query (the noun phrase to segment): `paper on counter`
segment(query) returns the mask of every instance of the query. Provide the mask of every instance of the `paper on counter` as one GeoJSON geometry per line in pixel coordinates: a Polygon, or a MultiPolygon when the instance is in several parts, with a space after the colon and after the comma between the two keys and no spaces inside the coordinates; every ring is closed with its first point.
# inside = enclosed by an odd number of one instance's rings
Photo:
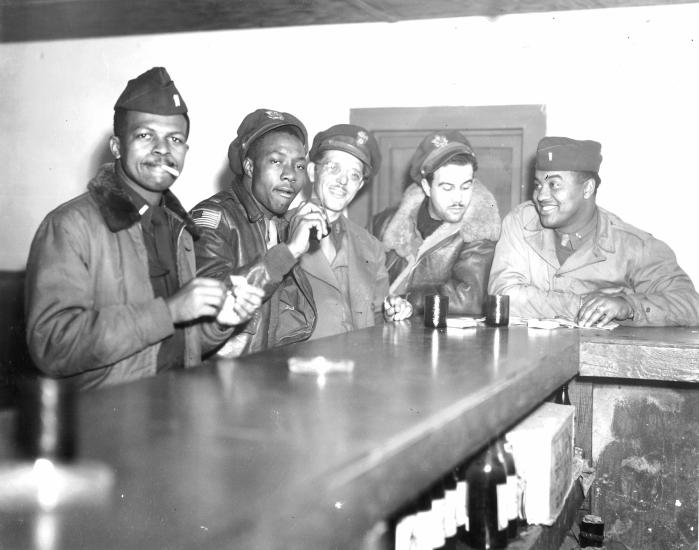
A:
{"type": "Polygon", "coordinates": [[[330,360],[322,356],[318,356],[313,358],[306,358],[292,357],[288,359],[289,370],[294,373],[307,374],[323,375],[331,373],[349,373],[353,371],[354,367],[354,360],[330,360]]]}
{"type": "Polygon", "coordinates": [[[561,318],[545,318],[541,319],[537,318],[510,318],[510,325],[516,325],[518,324],[525,325],[529,328],[551,330],[557,328],[576,328],[588,330],[590,329],[601,330],[607,330],[611,331],[619,326],[619,323],[611,322],[604,326],[595,326],[585,327],[574,322],[561,318]]]}
{"type": "Polygon", "coordinates": [[[458,328],[462,329],[469,328],[474,328],[478,326],[479,319],[468,317],[447,317],[446,322],[446,326],[449,328],[458,328]]]}
{"type": "Polygon", "coordinates": [[[563,326],[557,320],[551,319],[527,319],[526,324],[528,328],[534,328],[551,330],[563,326]]]}

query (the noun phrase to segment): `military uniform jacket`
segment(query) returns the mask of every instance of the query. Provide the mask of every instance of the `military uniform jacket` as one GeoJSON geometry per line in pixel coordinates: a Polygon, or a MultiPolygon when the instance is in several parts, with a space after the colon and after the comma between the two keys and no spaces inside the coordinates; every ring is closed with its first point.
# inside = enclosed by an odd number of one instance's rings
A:
{"type": "MultiPolygon", "coordinates": [[[[225,356],[235,356],[254,352],[280,345],[306,340],[314,329],[316,318],[315,307],[309,283],[287,245],[282,243],[267,249],[266,230],[263,214],[253,197],[237,179],[231,187],[203,201],[192,209],[192,216],[202,236],[195,244],[197,275],[212,277],[228,283],[229,275],[245,276],[248,282],[264,290],[263,304],[248,322],[237,327],[230,339],[219,353],[225,356]]],[[[284,241],[288,232],[288,222],[282,219],[278,230],[280,239],[284,241]]]]}
{"type": "Polygon", "coordinates": [[[699,323],[699,298],[690,279],[678,265],[674,253],[665,243],[623,221],[613,214],[598,207],[598,223],[594,237],[567,259],[561,267],[555,253],[555,231],[542,227],[534,204],[529,201],[518,206],[504,218],[502,236],[497,245],[489,285],[489,292],[510,295],[510,315],[544,318],[562,317],[574,321],[580,307],[582,296],[597,291],[625,294],[634,308],[634,318],[621,324],[645,326],[695,325],[699,323]]]}
{"type": "MultiPolygon", "coordinates": [[[[160,342],[174,332],[173,321],[163,298],[155,298],[150,280],[148,258],[138,211],[121,187],[111,163],[103,166],[88,186],[88,191],[52,211],[40,224],[31,246],[26,275],[26,300],[27,338],[30,354],[37,367],[51,376],[74,377],[79,387],[91,388],[129,381],[156,374],[160,342]]],[[[168,191],[163,195],[166,212],[177,224],[177,273],[180,286],[193,278],[195,272],[193,236],[197,229],[173,194],[168,191]]],[[[227,338],[232,329],[224,329],[214,322],[189,324],[185,329],[185,366],[189,367],[200,364],[202,352],[212,348],[227,338]]]]}
{"type": "MultiPolygon", "coordinates": [[[[373,326],[377,320],[383,320],[382,306],[383,300],[388,294],[388,275],[385,265],[385,254],[382,244],[364,229],[347,218],[341,218],[340,222],[344,224],[343,246],[347,247],[348,284],[349,304],[352,329],[359,329],[373,326]]],[[[301,257],[300,265],[306,273],[318,280],[320,284],[326,285],[325,293],[341,304],[344,300],[344,296],[330,264],[320,248],[312,243],[311,249],[301,257]]],[[[334,313],[339,316],[340,312],[334,313]]]]}
{"type": "Polygon", "coordinates": [[[413,184],[407,188],[398,207],[384,211],[375,217],[372,231],[382,241],[387,252],[387,266],[391,285],[390,294],[405,295],[417,312],[423,311],[425,295],[438,293],[449,296],[449,312],[459,314],[481,314],[491,264],[497,239],[500,231],[500,219],[496,202],[492,194],[476,179],[471,200],[461,221],[457,223],[444,223],[424,240],[417,229],[417,215],[425,196],[420,186],[413,184]]]}

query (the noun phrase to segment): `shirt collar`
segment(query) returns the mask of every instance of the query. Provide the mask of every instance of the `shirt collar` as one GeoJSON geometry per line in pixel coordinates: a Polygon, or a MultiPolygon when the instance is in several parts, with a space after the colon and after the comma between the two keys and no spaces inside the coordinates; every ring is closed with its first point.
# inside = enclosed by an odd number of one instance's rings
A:
{"type": "Polygon", "coordinates": [[[573,250],[578,250],[588,241],[592,238],[597,228],[599,215],[597,209],[595,209],[595,213],[585,225],[577,231],[569,234],[555,230],[557,241],[560,246],[567,247],[573,250]]]}

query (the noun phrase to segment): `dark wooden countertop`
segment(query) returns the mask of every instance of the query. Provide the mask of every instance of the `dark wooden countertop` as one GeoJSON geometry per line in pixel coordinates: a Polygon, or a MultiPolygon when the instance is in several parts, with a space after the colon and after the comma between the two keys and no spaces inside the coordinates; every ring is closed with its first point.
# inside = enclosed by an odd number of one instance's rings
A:
{"type": "Polygon", "coordinates": [[[678,382],[699,382],[699,327],[619,327],[612,331],[602,331],[596,330],[580,332],[580,376],[678,382]]]}
{"type": "MultiPolygon", "coordinates": [[[[53,511],[49,514],[0,512],[0,539],[3,547],[52,549],[259,548],[354,548],[369,527],[423,490],[441,474],[476,451],[492,437],[522,418],[559,386],[578,372],[578,333],[574,331],[537,331],[520,327],[433,331],[416,322],[381,326],[232,360],[221,360],[198,368],[82,395],[79,404],[82,459],[100,460],[113,468],[116,480],[111,501],[107,506],[53,511]],[[289,356],[316,357],[355,359],[354,373],[319,377],[289,373],[286,363],[289,356]]],[[[0,419],[0,455],[7,454],[11,414],[0,419]]]]}

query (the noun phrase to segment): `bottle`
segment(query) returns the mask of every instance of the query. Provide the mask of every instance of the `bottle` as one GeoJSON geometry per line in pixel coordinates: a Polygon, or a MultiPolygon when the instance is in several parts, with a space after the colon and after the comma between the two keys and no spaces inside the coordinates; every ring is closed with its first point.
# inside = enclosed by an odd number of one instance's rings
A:
{"type": "MultiPolygon", "coordinates": [[[[526,519],[525,505],[526,485],[526,480],[520,472],[516,470],[517,486],[517,518],[518,530],[520,533],[528,528],[528,523],[526,519]]],[[[504,447],[506,448],[506,452],[510,452],[514,460],[515,454],[515,450],[513,445],[506,433],[504,440],[504,447]]],[[[515,459],[515,468],[517,463],[515,459]]]]}
{"type": "Polygon", "coordinates": [[[431,548],[430,544],[432,537],[431,531],[432,523],[431,517],[432,513],[430,494],[426,493],[419,497],[417,502],[412,542],[413,548],[426,549],[431,548]]]}
{"type": "Polygon", "coordinates": [[[445,538],[444,550],[452,550],[456,548],[457,532],[457,507],[460,504],[465,508],[465,503],[460,503],[458,499],[457,484],[457,479],[453,472],[450,472],[443,481],[444,497],[444,511],[443,526],[445,538]]]}
{"type": "Polygon", "coordinates": [[[520,485],[516,470],[515,462],[511,444],[502,438],[501,443],[507,479],[508,517],[508,538],[513,539],[517,537],[519,533],[519,518],[520,498],[519,489],[520,485]]]}
{"type": "Polygon", "coordinates": [[[604,547],[604,523],[600,516],[590,514],[584,516],[580,523],[579,539],[581,547],[604,547]]]}
{"type": "Polygon", "coordinates": [[[468,489],[465,475],[466,471],[466,463],[454,469],[452,474],[456,481],[456,504],[455,513],[457,529],[457,535],[456,537],[458,541],[465,542],[466,536],[469,526],[467,511],[468,497],[468,489]]]}
{"type": "Polygon", "coordinates": [[[554,403],[558,404],[567,405],[571,405],[568,392],[568,384],[563,384],[556,392],[554,399],[554,403]]]}
{"type": "Polygon", "coordinates": [[[400,512],[394,521],[394,539],[393,544],[394,550],[411,550],[411,542],[414,537],[414,531],[416,516],[415,506],[409,506],[400,512]]]}
{"type": "Polygon", "coordinates": [[[474,549],[483,550],[500,549],[506,547],[508,542],[507,531],[507,478],[504,464],[498,457],[496,442],[494,440],[479,456],[468,465],[466,472],[466,481],[468,485],[468,513],[469,527],[466,533],[465,542],[474,549]]]}
{"type": "Polygon", "coordinates": [[[437,550],[445,550],[446,536],[444,530],[445,500],[445,493],[441,482],[434,485],[429,492],[431,499],[430,534],[430,548],[437,550]]]}

